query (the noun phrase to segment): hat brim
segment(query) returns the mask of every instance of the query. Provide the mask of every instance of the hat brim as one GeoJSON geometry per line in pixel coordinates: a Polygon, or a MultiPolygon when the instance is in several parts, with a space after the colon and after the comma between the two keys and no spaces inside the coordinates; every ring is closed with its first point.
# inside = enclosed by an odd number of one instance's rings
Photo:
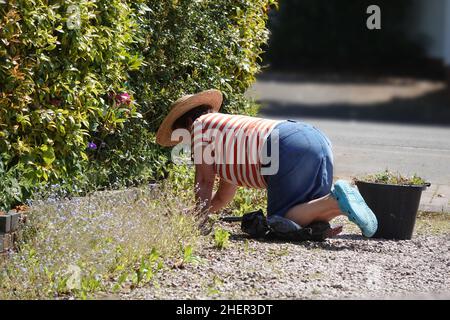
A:
{"type": "Polygon", "coordinates": [[[223,99],[222,93],[219,90],[211,89],[192,95],[187,95],[182,97],[172,104],[170,111],[161,124],[156,135],[156,142],[160,145],[166,147],[174,146],[180,142],[179,140],[172,140],[173,125],[176,120],[187,112],[199,106],[204,105],[210,106],[213,112],[218,112],[221,107],[223,99]]]}

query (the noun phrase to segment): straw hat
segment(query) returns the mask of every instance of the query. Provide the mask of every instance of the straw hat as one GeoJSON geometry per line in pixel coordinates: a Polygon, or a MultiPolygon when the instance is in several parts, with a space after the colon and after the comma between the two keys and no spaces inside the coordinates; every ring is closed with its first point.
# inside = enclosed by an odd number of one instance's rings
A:
{"type": "Polygon", "coordinates": [[[187,112],[199,106],[204,105],[211,106],[213,112],[218,112],[221,106],[223,99],[222,94],[219,90],[211,89],[196,94],[183,96],[172,104],[170,112],[162,122],[156,134],[156,142],[162,146],[168,147],[176,145],[179,141],[172,141],[171,137],[173,130],[172,128],[175,121],[187,112]]]}

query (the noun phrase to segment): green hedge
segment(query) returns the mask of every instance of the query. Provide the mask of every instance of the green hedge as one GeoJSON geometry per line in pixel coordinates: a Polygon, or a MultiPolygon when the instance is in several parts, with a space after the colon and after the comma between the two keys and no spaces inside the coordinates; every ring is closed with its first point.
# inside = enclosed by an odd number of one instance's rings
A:
{"type": "Polygon", "coordinates": [[[268,10],[275,0],[171,0],[151,1],[99,0],[55,1],[33,0],[0,1],[0,206],[6,208],[27,198],[42,185],[59,184],[62,189],[70,193],[104,187],[115,187],[134,184],[156,179],[165,174],[166,154],[154,142],[154,133],[163,117],[167,114],[169,105],[181,95],[217,87],[225,92],[226,112],[252,113],[255,109],[254,104],[241,96],[252,82],[257,71],[261,45],[267,40],[268,32],[265,27],[268,10]]]}
{"type": "Polygon", "coordinates": [[[219,88],[225,93],[227,110],[231,112],[241,112],[249,106],[241,97],[244,92],[254,80],[255,73],[259,70],[258,59],[262,52],[260,46],[267,40],[268,32],[265,27],[267,6],[274,1],[262,0],[217,0],[213,1],[179,1],[175,7],[171,1],[148,1],[147,5],[140,8],[147,13],[140,15],[140,24],[144,30],[137,49],[143,54],[145,66],[133,74],[133,86],[139,94],[138,101],[149,123],[151,129],[155,130],[167,112],[167,107],[182,94],[212,88],[219,88]]]}

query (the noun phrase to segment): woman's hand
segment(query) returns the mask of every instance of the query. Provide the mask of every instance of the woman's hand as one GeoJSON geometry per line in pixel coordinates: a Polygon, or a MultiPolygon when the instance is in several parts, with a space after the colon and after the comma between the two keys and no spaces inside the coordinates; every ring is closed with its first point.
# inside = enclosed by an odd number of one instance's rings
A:
{"type": "Polygon", "coordinates": [[[213,213],[218,211],[223,208],[233,199],[237,189],[237,186],[222,179],[221,178],[217,192],[212,197],[212,193],[215,180],[214,166],[205,164],[196,164],[195,185],[195,190],[197,209],[200,213],[213,213]]]}
{"type": "Polygon", "coordinates": [[[226,181],[222,179],[221,178],[219,185],[219,187],[217,191],[212,198],[210,212],[213,213],[218,211],[225,207],[229,202],[233,199],[237,189],[237,186],[226,181]]]}

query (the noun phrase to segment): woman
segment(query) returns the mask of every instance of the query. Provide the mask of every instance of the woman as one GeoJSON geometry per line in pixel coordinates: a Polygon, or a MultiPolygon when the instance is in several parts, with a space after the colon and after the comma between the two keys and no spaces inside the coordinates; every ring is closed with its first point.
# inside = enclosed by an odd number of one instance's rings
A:
{"type": "Polygon", "coordinates": [[[194,95],[184,96],[173,104],[170,112],[161,125],[157,133],[156,142],[163,146],[174,146],[180,142],[174,133],[187,132],[192,139],[192,143],[195,167],[196,199],[201,211],[206,214],[217,212],[226,206],[233,198],[239,186],[267,189],[267,214],[280,216],[291,220],[303,227],[318,221],[328,222],[340,215],[345,215],[359,226],[364,236],[369,237],[373,236],[377,228],[376,217],[364,201],[358,190],[345,181],[339,180],[333,185],[333,159],[330,141],[324,134],[311,125],[290,120],[280,121],[237,115],[227,115],[218,112],[222,103],[222,93],[217,90],[209,90],[194,95]],[[221,177],[217,191],[213,195],[213,187],[217,176],[221,177]]]}

